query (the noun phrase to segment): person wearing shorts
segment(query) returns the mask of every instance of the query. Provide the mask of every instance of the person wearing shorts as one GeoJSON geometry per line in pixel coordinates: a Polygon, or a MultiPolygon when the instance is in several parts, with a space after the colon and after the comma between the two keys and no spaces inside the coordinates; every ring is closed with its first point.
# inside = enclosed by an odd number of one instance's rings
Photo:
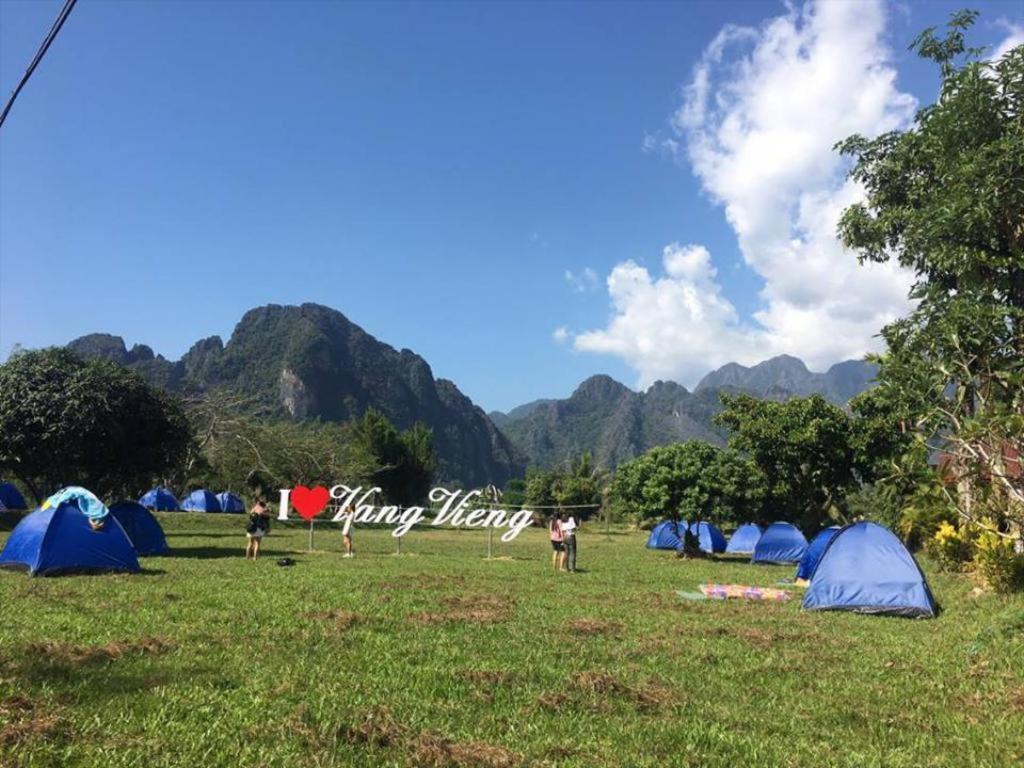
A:
{"type": "Polygon", "coordinates": [[[343,541],[345,551],[343,557],[348,558],[354,557],[353,546],[351,531],[355,510],[350,504],[346,509],[342,531],[343,541]]]}
{"type": "Polygon", "coordinates": [[[565,550],[562,529],[562,523],[560,515],[553,515],[549,522],[549,535],[553,551],[552,560],[553,569],[557,571],[563,569],[565,564],[565,550]]]}
{"type": "Polygon", "coordinates": [[[259,498],[250,512],[249,521],[246,528],[247,538],[246,558],[255,561],[258,557],[262,538],[270,531],[270,512],[264,500],[259,498]]]}

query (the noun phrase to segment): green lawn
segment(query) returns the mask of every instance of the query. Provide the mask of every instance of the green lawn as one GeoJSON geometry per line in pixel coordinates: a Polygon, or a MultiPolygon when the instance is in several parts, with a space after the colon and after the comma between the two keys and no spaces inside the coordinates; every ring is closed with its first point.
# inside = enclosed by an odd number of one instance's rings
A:
{"type": "Polygon", "coordinates": [[[245,562],[242,516],[160,515],[175,556],[144,560],[144,575],[38,578],[0,571],[0,765],[21,766],[534,766],[1018,766],[1024,764],[1024,598],[973,597],[968,580],[927,571],[943,612],[937,620],[918,621],[839,614],[803,614],[796,599],[788,604],[690,602],[675,595],[708,580],[774,585],[793,569],[732,562],[686,561],[643,549],[643,534],[583,530],[579,575],[553,574],[544,531],[528,531],[487,561],[485,532],[415,530],[397,555],[388,531],[357,531],[357,558],[342,560],[337,532],[317,534],[318,551],[307,555],[305,529],[276,526],[260,563],[245,562]],[[285,553],[299,561],[289,569],[274,564],[285,553]]]}

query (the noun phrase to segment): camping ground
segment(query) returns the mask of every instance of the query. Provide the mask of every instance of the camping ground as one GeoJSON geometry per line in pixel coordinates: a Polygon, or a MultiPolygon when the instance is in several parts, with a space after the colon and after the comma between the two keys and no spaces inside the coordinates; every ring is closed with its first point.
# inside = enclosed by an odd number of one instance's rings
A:
{"type": "Polygon", "coordinates": [[[545,531],[529,530],[486,561],[486,533],[417,529],[404,539],[398,555],[388,530],[357,531],[355,559],[340,557],[340,536],[324,524],[309,555],[305,527],[276,525],[258,564],[242,559],[244,518],[236,515],[158,514],[174,554],[144,560],[144,574],[34,578],[0,571],[0,764],[7,766],[523,766],[1011,766],[1024,764],[1024,596],[973,595],[970,580],[924,567],[943,612],[934,621],[800,612],[798,603],[694,602],[675,595],[706,580],[773,586],[795,570],[787,566],[752,566],[740,561],[686,561],[644,548],[645,533],[586,526],[580,540],[580,574],[552,574],[545,531]],[[288,554],[297,564],[279,568],[274,560],[288,554]]]}

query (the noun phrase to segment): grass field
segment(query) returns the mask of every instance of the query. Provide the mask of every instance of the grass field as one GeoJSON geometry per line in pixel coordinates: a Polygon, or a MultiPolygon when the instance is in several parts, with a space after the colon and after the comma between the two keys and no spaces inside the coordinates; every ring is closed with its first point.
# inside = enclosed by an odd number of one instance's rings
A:
{"type": "Polygon", "coordinates": [[[414,530],[397,556],[388,531],[357,531],[357,558],[341,559],[338,533],[317,533],[318,551],[307,555],[305,529],[275,526],[260,563],[243,560],[242,516],[160,515],[175,556],[144,560],[145,574],[43,578],[0,571],[0,763],[11,766],[525,766],[1024,766],[1024,598],[973,597],[967,579],[927,572],[944,613],[932,622],[799,611],[799,601],[782,604],[691,602],[675,595],[708,580],[774,585],[793,570],[731,562],[685,561],[643,549],[643,534],[583,530],[578,575],[552,573],[545,532],[530,530],[486,560],[486,533],[414,530]],[[288,553],[298,561],[292,568],[277,567],[275,559],[288,553]]]}

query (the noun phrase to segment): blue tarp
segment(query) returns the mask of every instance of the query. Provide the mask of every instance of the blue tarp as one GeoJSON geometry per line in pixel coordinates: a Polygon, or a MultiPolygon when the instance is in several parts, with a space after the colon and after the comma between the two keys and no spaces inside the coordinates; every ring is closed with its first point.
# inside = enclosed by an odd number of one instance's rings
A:
{"type": "Polygon", "coordinates": [[[221,510],[217,497],[211,492],[205,489],[199,489],[189,494],[181,503],[181,509],[188,511],[211,512],[220,512],[221,510]]]}
{"type": "Polygon", "coordinates": [[[841,528],[837,526],[831,526],[820,531],[807,548],[806,552],[799,562],[795,577],[796,579],[809,580],[822,554],[831,540],[841,528]]]}
{"type": "Polygon", "coordinates": [[[162,527],[149,510],[137,502],[125,501],[110,506],[110,513],[121,525],[138,555],[159,555],[167,553],[169,549],[162,527]]]}
{"type": "Polygon", "coordinates": [[[230,492],[225,491],[216,495],[217,499],[222,511],[228,513],[244,513],[246,509],[244,501],[238,496],[230,492]]]}
{"type": "Polygon", "coordinates": [[[674,521],[666,520],[656,526],[651,531],[646,546],[653,549],[672,549],[677,550],[682,548],[682,543],[681,534],[685,529],[685,525],[678,524],[674,521]]]}
{"type": "Polygon", "coordinates": [[[108,516],[109,511],[105,504],[89,490],[78,486],[70,486],[61,489],[46,499],[42,506],[43,509],[54,508],[64,503],[73,502],[77,508],[91,520],[98,523],[108,516]]]}
{"type": "Polygon", "coordinates": [[[766,529],[755,547],[752,558],[752,562],[759,563],[796,563],[802,558],[807,548],[808,544],[803,534],[792,524],[785,522],[775,522],[766,529]]]}
{"type": "Polygon", "coordinates": [[[72,501],[53,507],[36,510],[25,517],[14,529],[0,554],[0,567],[27,569],[30,575],[52,575],[63,572],[122,571],[137,572],[141,570],[132,544],[116,519],[109,515],[105,519],[101,528],[94,530],[86,517],[72,501]]]}
{"type": "Polygon", "coordinates": [[[723,533],[713,524],[705,521],[698,522],[689,524],[689,529],[692,534],[698,537],[700,549],[708,553],[721,553],[725,551],[726,547],[726,540],[723,533]]]}
{"type": "Polygon", "coordinates": [[[4,508],[12,510],[20,510],[27,509],[27,504],[23,496],[13,484],[8,482],[2,482],[0,485],[0,503],[4,508]]]}
{"type": "Polygon", "coordinates": [[[726,553],[748,554],[752,554],[756,546],[762,535],[762,530],[759,525],[752,523],[748,523],[740,526],[732,535],[726,547],[726,553]]]}
{"type": "Polygon", "coordinates": [[[828,544],[811,576],[811,582],[803,599],[803,608],[807,610],[845,610],[865,613],[897,615],[915,617],[935,617],[936,604],[923,574],[914,558],[899,539],[886,528],[871,522],[859,522],[840,529],[828,544]]]}
{"type": "Polygon", "coordinates": [[[145,494],[137,501],[144,507],[158,511],[173,511],[179,509],[179,502],[173,493],[168,489],[164,487],[156,487],[145,494]]]}

